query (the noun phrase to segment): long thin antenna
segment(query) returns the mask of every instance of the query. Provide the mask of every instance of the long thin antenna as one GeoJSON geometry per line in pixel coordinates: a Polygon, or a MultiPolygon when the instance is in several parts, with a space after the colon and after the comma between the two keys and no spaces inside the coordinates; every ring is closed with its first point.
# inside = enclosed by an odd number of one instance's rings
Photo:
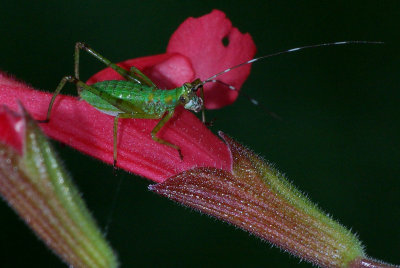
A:
{"type": "Polygon", "coordinates": [[[288,53],[294,52],[305,49],[312,48],[327,46],[345,45],[352,44],[382,44],[385,42],[375,41],[341,41],[339,42],[325,43],[313,45],[304,46],[290,49],[259,57],[253,59],[242,63],[227,69],[221,72],[214,75],[203,81],[203,85],[206,83],[210,82],[214,82],[213,80],[217,77],[239,67],[267,58],[283,54],[288,53]]]}
{"type": "Polygon", "coordinates": [[[235,91],[244,96],[254,105],[259,106],[272,117],[279,120],[282,120],[282,118],[274,112],[270,111],[264,104],[259,103],[259,101],[258,101],[242,91],[239,92],[235,87],[228,84],[222,81],[213,79],[208,82],[219,83],[227,87],[231,90],[235,91]]]}

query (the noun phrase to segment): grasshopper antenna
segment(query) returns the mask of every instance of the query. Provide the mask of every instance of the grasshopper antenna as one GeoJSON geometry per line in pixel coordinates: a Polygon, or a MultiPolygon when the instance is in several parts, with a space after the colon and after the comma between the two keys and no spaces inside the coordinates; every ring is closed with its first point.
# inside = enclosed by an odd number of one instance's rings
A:
{"type": "Polygon", "coordinates": [[[254,105],[259,106],[268,114],[272,117],[279,120],[282,120],[282,118],[278,115],[275,113],[271,111],[263,104],[258,101],[247,94],[243,92],[238,90],[233,86],[226,83],[220,80],[213,80],[215,79],[208,81],[214,83],[219,83],[227,87],[231,90],[236,91],[240,94],[244,96],[254,105]]]}
{"type": "MultiPolygon", "coordinates": [[[[231,71],[234,69],[241,67],[245,65],[253,63],[257,61],[279,55],[289,53],[296,52],[305,49],[321,47],[328,46],[347,45],[352,44],[384,44],[384,42],[378,41],[342,41],[336,42],[324,43],[312,45],[303,46],[282,51],[251,59],[251,60],[236,65],[216,74],[201,82],[198,86],[202,86],[207,83],[219,83],[227,87],[232,90],[239,92],[235,87],[224,82],[220,80],[216,80],[215,78],[231,71]]],[[[267,109],[265,105],[260,104],[258,101],[241,91],[240,90],[240,94],[244,95],[249,101],[255,105],[262,107],[269,115],[277,119],[282,120],[282,118],[273,112],[267,109]]]]}
{"type": "Polygon", "coordinates": [[[376,41],[339,41],[341,42],[322,43],[320,44],[310,45],[294,48],[287,50],[278,52],[263,56],[255,58],[237,65],[227,69],[221,72],[214,75],[203,81],[203,85],[206,83],[211,82],[217,77],[231,71],[232,70],[248,64],[253,63],[262,59],[263,59],[283,54],[290,53],[302,50],[304,49],[321,47],[326,46],[346,45],[351,44],[384,44],[384,42],[376,41]]]}

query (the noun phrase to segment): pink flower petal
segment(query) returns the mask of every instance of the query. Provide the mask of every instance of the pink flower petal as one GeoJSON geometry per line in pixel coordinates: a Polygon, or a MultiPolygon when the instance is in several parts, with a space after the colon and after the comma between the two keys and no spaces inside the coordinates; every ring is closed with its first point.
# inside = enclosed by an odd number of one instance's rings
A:
{"type": "Polygon", "coordinates": [[[11,145],[17,152],[22,153],[22,147],[23,137],[25,129],[25,123],[22,116],[17,113],[10,110],[5,106],[0,106],[0,142],[11,145]]]}
{"type": "MultiPolygon", "coordinates": [[[[179,53],[189,58],[192,62],[196,78],[204,80],[226,69],[249,60],[254,57],[256,50],[255,45],[251,37],[248,33],[244,34],[240,33],[238,29],[233,27],[230,21],[223,12],[214,9],[211,13],[199,18],[189,18],[183,23],[179,27],[171,37],[167,50],[168,53],[179,53]],[[226,37],[229,43],[226,47],[222,41],[226,37]]],[[[205,106],[210,109],[220,108],[234,102],[238,95],[238,92],[233,91],[225,86],[219,84],[209,83],[205,88],[205,106]]],[[[250,64],[231,71],[217,78],[222,81],[239,89],[247,78],[250,72],[250,64]]]]}

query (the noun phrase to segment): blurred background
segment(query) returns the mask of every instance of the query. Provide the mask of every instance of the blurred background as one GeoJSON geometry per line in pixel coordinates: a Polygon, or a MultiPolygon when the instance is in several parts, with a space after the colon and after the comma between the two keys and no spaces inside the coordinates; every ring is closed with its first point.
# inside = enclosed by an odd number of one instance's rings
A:
{"type": "MultiPolygon", "coordinates": [[[[379,259],[400,264],[400,140],[399,71],[400,55],[399,51],[400,1],[335,1],[331,2],[311,1],[170,1],[70,1],[47,3],[36,1],[3,1],[0,5],[0,69],[14,75],[39,89],[53,91],[61,77],[73,72],[73,49],[76,41],[85,41],[110,59],[117,62],[130,58],[164,53],[170,36],[188,16],[200,17],[214,9],[222,10],[239,30],[251,34],[257,46],[259,56],[304,45],[343,40],[365,40],[384,41],[385,45],[352,45],[313,49],[271,58],[253,65],[252,72],[242,90],[258,100],[284,119],[274,119],[243,97],[229,107],[209,112],[208,117],[217,119],[211,131],[222,130],[270,161],[325,211],[355,232],[364,243],[368,254],[379,259]]],[[[107,237],[119,256],[122,267],[144,266],[150,267],[312,267],[238,229],[178,205],[146,190],[151,181],[120,171],[114,176],[112,167],[53,142],[99,224],[103,229],[108,220],[118,182],[123,179],[107,237]]],[[[0,258],[3,267],[65,267],[35,236],[5,203],[0,202],[0,258]]],[[[82,59],[81,78],[87,78],[104,67],[86,54],[82,59]]],[[[69,87],[67,94],[76,95],[74,87],[69,87]]]]}

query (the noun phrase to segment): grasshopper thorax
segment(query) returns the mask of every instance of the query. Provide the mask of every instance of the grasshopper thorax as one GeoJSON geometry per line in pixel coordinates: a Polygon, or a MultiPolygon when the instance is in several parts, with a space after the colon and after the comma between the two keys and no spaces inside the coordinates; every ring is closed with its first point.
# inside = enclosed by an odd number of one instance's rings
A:
{"type": "Polygon", "coordinates": [[[199,112],[203,107],[203,100],[201,97],[197,96],[197,90],[203,86],[203,82],[199,79],[195,79],[192,83],[187,83],[183,84],[181,93],[179,97],[179,102],[183,105],[185,109],[194,111],[195,112],[199,112]]]}

